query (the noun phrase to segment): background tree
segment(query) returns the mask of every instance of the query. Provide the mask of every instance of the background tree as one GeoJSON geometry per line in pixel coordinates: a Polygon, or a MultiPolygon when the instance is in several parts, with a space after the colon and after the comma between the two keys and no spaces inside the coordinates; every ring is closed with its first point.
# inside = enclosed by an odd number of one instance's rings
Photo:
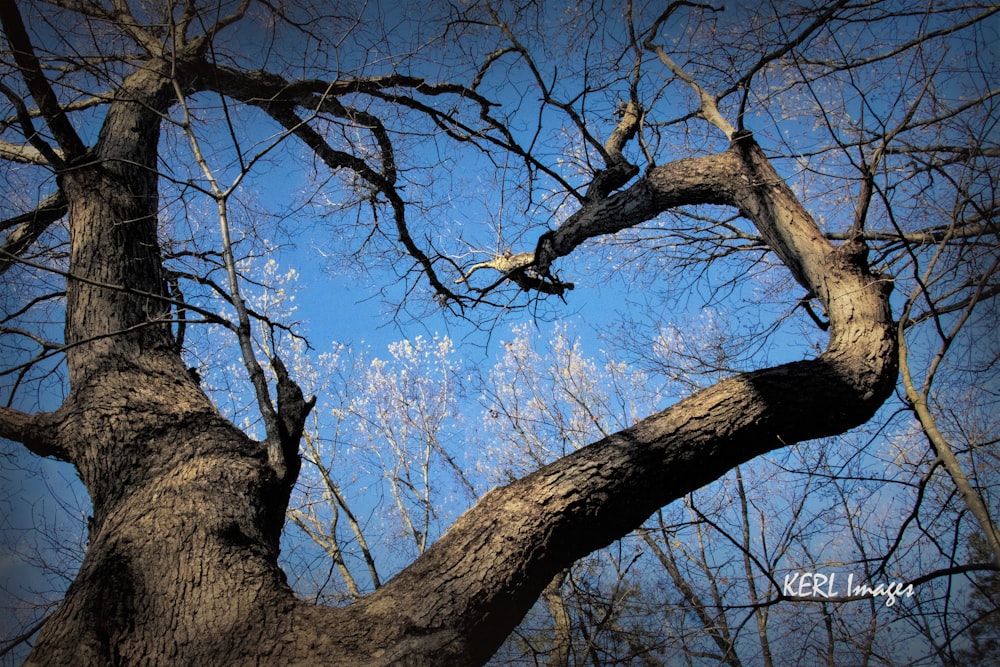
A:
{"type": "MultiPolygon", "coordinates": [[[[625,7],[471,3],[460,8],[342,7],[333,15],[313,7],[257,5],[0,3],[6,41],[4,94],[10,104],[2,148],[12,189],[4,229],[5,325],[11,383],[0,417],[0,433],[33,453],[73,463],[94,507],[86,555],[58,610],[44,623],[29,663],[290,662],[468,664],[486,662],[543,593],[554,618],[566,620],[552,581],[574,584],[587,659],[639,646],[623,623],[630,559],[620,556],[608,596],[572,564],[635,529],[661,508],[770,451],[843,432],[869,421],[895,388],[901,350],[913,410],[929,399],[943,363],[931,354],[926,381],[918,388],[908,332],[932,322],[945,352],[990,319],[995,289],[995,61],[988,53],[996,7],[936,4],[921,12],[894,3],[771,6],[748,15],[690,3],[625,7]],[[613,428],[609,415],[589,414],[594,441],[576,449],[548,441],[536,468],[481,496],[431,547],[430,461],[449,463],[446,446],[383,429],[392,419],[382,405],[369,433],[392,473],[385,481],[415,550],[413,562],[340,608],[295,598],[278,563],[284,515],[300,471],[299,440],[314,404],[297,383],[288,350],[298,328],[254,306],[250,268],[286,240],[303,237],[309,213],[317,213],[341,251],[342,267],[362,268],[398,305],[400,322],[440,307],[479,325],[516,306],[554,317],[591,283],[646,286],[648,310],[622,319],[660,331],[664,309],[701,289],[714,301],[755,297],[767,303],[749,327],[733,326],[740,354],[695,358],[700,391],[613,428]],[[237,344],[246,400],[227,407],[200,381],[217,345],[201,327],[237,344]],[[301,173],[292,205],[261,211],[283,184],[277,174],[301,173]],[[892,274],[904,284],[899,327],[890,313],[892,274]],[[67,388],[60,405],[37,399],[62,374],[67,388]]],[[[972,474],[996,427],[988,424],[946,469],[979,527],[922,519],[924,494],[886,534],[869,573],[881,577],[924,556],[898,548],[913,524],[948,566],[922,575],[926,581],[992,564],[958,564],[967,533],[989,527],[989,481],[972,474]]],[[[897,469],[918,471],[918,489],[933,489],[944,448],[929,463],[902,446],[897,469]]],[[[422,435],[435,429],[434,396],[422,406],[394,405],[401,422],[419,414],[422,435]]],[[[925,613],[916,620],[945,661],[953,638],[925,613]]],[[[580,410],[609,404],[574,387],[580,410]]],[[[987,374],[996,359],[988,355],[960,368],[987,374]]],[[[752,583],[743,558],[730,562],[752,583]]],[[[885,497],[874,520],[892,515],[885,497]]],[[[971,404],[991,406],[989,390],[971,404]]]]}

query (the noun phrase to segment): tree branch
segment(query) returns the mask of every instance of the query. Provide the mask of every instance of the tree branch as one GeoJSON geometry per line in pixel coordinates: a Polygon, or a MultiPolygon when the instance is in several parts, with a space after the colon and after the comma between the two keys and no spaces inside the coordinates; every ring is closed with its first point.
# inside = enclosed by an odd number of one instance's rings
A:
{"type": "Polygon", "coordinates": [[[22,444],[34,454],[45,457],[51,457],[66,461],[70,460],[68,451],[58,441],[54,420],[52,413],[28,414],[12,408],[0,406],[0,436],[22,444]]]}
{"type": "MultiPolygon", "coordinates": [[[[553,234],[548,252],[560,257],[591,235],[628,225],[680,204],[727,203],[744,211],[793,273],[823,304],[831,319],[829,347],[818,358],[733,376],[627,428],[581,449],[513,483],[489,493],[459,519],[437,543],[403,572],[351,609],[377,625],[402,609],[412,612],[402,625],[422,628],[422,655],[439,665],[488,659],[560,569],[642,524],[655,510],[709,483],[737,465],[772,450],[806,440],[838,434],[869,419],[894,389],[897,373],[895,328],[889,306],[887,284],[876,279],[857,255],[831,245],[748,135],[724,154],[678,161],[648,176],[627,191],[588,208],[553,234]],[[668,174],[678,180],[669,182],[658,177],[668,174]]],[[[386,662],[401,658],[411,647],[389,638],[386,662]]]]}
{"type": "Polygon", "coordinates": [[[0,0],[0,20],[14,57],[22,76],[55,138],[69,160],[82,156],[86,149],[66,115],[48,81],[44,75],[26,30],[15,0],[0,0]]]}
{"type": "Polygon", "coordinates": [[[667,10],[654,24],[643,43],[643,47],[655,54],[660,61],[676,76],[691,87],[698,96],[700,104],[697,114],[703,119],[715,126],[725,134],[728,139],[732,140],[737,130],[719,113],[717,105],[717,97],[711,94],[705,89],[687,72],[669,56],[662,45],[657,44],[653,41],[660,26],[670,15],[675,8],[682,5],[700,6],[685,2],[672,3],[667,10]]]}
{"type": "Polygon", "coordinates": [[[13,159],[19,162],[24,162],[57,166],[63,163],[62,156],[44,141],[34,126],[29,111],[21,98],[13,90],[0,82],[0,91],[4,94],[15,109],[18,122],[21,128],[21,132],[28,142],[32,150],[22,147],[18,150],[11,151],[13,159]]]}
{"type": "Polygon", "coordinates": [[[0,222],[0,230],[15,228],[7,237],[0,246],[0,276],[16,262],[18,257],[30,247],[45,231],[50,225],[64,216],[68,209],[66,199],[61,191],[58,191],[41,202],[34,210],[8,219],[0,222]]]}
{"type": "MultiPolygon", "coordinates": [[[[0,141],[0,159],[25,164],[29,164],[41,166],[54,166],[52,162],[37,148],[31,144],[25,145],[0,141]]],[[[61,151],[56,150],[48,147],[61,161],[62,157],[61,151]]]]}

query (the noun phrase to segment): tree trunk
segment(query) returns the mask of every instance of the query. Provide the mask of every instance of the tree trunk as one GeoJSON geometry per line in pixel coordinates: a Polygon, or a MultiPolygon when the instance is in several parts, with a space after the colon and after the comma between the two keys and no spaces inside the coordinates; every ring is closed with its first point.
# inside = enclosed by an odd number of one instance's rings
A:
{"type": "Polygon", "coordinates": [[[45,624],[28,664],[236,664],[259,650],[247,638],[260,636],[264,618],[292,600],[276,561],[288,487],[278,483],[266,464],[265,449],[224,420],[188,374],[171,335],[167,294],[157,237],[157,148],[161,118],[173,95],[170,80],[151,68],[129,77],[111,106],[98,143],[86,162],[61,174],[60,185],[69,203],[71,247],[65,330],[71,393],[57,414],[61,454],[75,465],[91,496],[94,514],[86,558],[61,607],[45,624]]]}
{"type": "MultiPolygon", "coordinates": [[[[750,218],[796,277],[824,303],[832,325],[829,349],[818,358],[736,376],[485,496],[418,560],[373,594],[343,609],[322,608],[295,600],[277,563],[279,538],[292,480],[279,478],[268,463],[267,449],[224,420],[186,371],[170,333],[163,271],[156,235],[156,148],[161,115],[170,107],[172,82],[152,63],[126,80],[110,109],[96,149],[60,174],[60,184],[68,202],[72,245],[66,319],[71,395],[56,414],[32,419],[44,432],[32,436],[75,465],[94,502],[93,526],[84,563],[58,611],[46,622],[28,662],[33,665],[277,665],[480,664],[490,657],[560,570],[639,526],[654,510],[716,479],[737,464],[797,441],[837,434],[869,419],[895,383],[895,341],[886,290],[853,246],[831,247],[750,138],[741,136],[726,153],[657,167],[627,190],[588,206],[554,236],[546,262],[624,221],[634,224],[678,204],[708,202],[733,205],[750,218]]],[[[1,434],[27,433],[31,419],[5,411],[1,434]]]]}

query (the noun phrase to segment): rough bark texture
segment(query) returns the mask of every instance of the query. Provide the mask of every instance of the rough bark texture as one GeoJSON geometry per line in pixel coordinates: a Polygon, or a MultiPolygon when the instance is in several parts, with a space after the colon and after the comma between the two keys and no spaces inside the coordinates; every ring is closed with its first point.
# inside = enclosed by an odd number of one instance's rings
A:
{"type": "Polygon", "coordinates": [[[266,617],[291,604],[292,597],[276,564],[279,538],[290,487],[277,482],[261,444],[252,441],[220,416],[179,358],[168,324],[167,291],[156,234],[157,193],[156,150],[161,114],[168,108],[172,93],[171,81],[152,67],[128,78],[111,106],[96,148],[76,165],[60,174],[60,185],[68,201],[71,239],[70,278],[67,282],[66,335],[71,394],[55,416],[52,448],[76,467],[91,496],[94,513],[86,558],[60,609],[47,621],[28,664],[242,664],[258,653],[255,643],[266,617]]]}
{"type": "Polygon", "coordinates": [[[831,323],[830,347],[818,358],[736,376],[487,495],[418,560],[375,593],[344,609],[326,609],[295,600],[277,564],[278,541],[290,489],[268,465],[265,445],[253,441],[221,417],[184,368],[165,320],[167,292],[156,235],[156,148],[161,114],[169,107],[172,87],[165,70],[151,63],[126,80],[110,109],[97,146],[60,173],[60,186],[68,204],[72,244],[66,320],[71,394],[57,414],[31,417],[11,411],[0,412],[0,434],[30,441],[34,451],[58,455],[74,463],[93,500],[94,522],[85,560],[61,607],[43,626],[29,665],[89,665],[382,664],[473,665],[488,659],[558,572],[577,559],[633,530],[658,508],[714,480],[739,463],[794,442],[840,433],[869,419],[895,385],[895,342],[885,283],[869,273],[862,253],[852,245],[832,248],[749,136],[739,137],[725,153],[658,166],[627,190],[590,204],[551,237],[535,261],[546,266],[591,237],[634,225],[678,204],[710,203],[734,206],[750,219],[797,279],[823,302],[831,323]],[[46,427],[28,438],[31,423],[46,427]]]}

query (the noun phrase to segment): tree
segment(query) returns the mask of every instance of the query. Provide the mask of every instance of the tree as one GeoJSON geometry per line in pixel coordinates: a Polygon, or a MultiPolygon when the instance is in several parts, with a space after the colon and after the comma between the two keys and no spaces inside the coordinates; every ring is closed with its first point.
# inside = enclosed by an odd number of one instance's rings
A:
{"type": "MultiPolygon", "coordinates": [[[[990,142],[993,65],[963,69],[946,49],[931,57],[943,39],[988,43],[987,20],[997,8],[935,4],[919,15],[892,3],[775,6],[752,21],[725,22],[713,7],[684,2],[616,11],[596,4],[559,10],[530,3],[474,3],[395,18],[376,3],[369,11],[242,3],[3,3],[5,94],[11,109],[0,150],[11,178],[45,187],[33,202],[10,201],[1,261],[10,284],[24,284],[3,325],[19,355],[4,375],[17,378],[8,400],[57,364],[64,365],[69,391],[57,409],[0,408],[0,435],[74,466],[91,497],[93,512],[86,556],[59,609],[43,624],[30,664],[182,663],[477,664],[487,660],[554,579],[581,558],[641,525],[652,513],[758,456],[798,442],[840,434],[869,420],[897,386],[898,342],[886,256],[869,257],[873,217],[896,223],[891,240],[939,232],[934,215],[918,218],[896,191],[944,172],[942,153],[968,177],[943,185],[967,203],[949,212],[948,239],[994,236],[995,143],[990,142]],[[481,309],[537,305],[546,297],[573,297],[563,270],[600,238],[617,234],[621,261],[653,252],[686,268],[745,251],[759,264],[781,263],[796,288],[786,303],[798,317],[820,306],[826,347],[814,357],[741,371],[484,495],[433,544],[378,589],[341,608],[296,600],[277,562],[286,509],[300,469],[299,440],[312,405],[286,367],[279,345],[295,328],[248,307],[243,269],[263,245],[265,220],[234,237],[238,211],[257,212],[242,195],[265,165],[315,164],[319,192],[355,223],[340,232],[356,241],[360,266],[381,252],[401,279],[409,308],[438,306],[482,324],[481,309]],[[763,146],[779,141],[752,127],[756,113],[772,119],[774,131],[801,131],[790,105],[812,99],[819,118],[834,125],[825,104],[846,90],[843,102],[875,123],[830,128],[841,143],[819,157],[841,162],[827,180],[837,205],[812,202],[830,223],[806,210],[808,187],[784,177],[763,146]],[[260,421],[245,432],[224,416],[189,370],[189,327],[212,323],[236,341],[260,421]],[[433,206],[467,192],[448,160],[453,149],[499,168],[498,184],[524,221],[511,236],[507,203],[492,230],[444,230],[433,206]],[[889,70],[899,96],[883,105],[865,95],[889,70]],[[955,71],[968,72],[960,98],[933,89],[955,71]],[[200,225],[194,194],[205,197],[219,232],[200,225]],[[663,224],[667,242],[641,240],[649,225],[663,224]],[[39,311],[51,314],[44,327],[25,327],[39,311]],[[674,27],[681,12],[692,18],[687,32],[674,27]]],[[[996,292],[973,261],[972,266],[975,305],[996,292]]]]}

